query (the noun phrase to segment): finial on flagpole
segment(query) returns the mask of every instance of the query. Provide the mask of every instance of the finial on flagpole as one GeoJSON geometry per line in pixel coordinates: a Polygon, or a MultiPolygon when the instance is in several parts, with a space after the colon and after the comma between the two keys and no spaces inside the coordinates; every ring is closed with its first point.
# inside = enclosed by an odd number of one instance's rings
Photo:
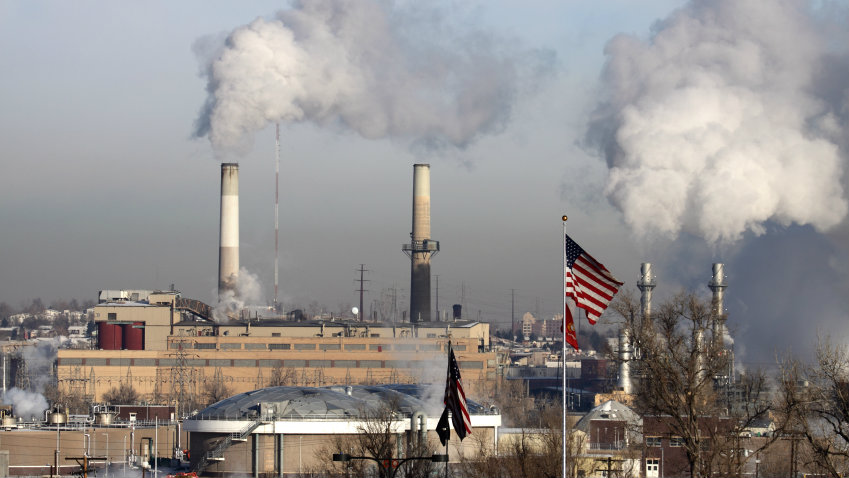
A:
{"type": "Polygon", "coordinates": [[[562,221],[565,222],[567,221],[568,217],[565,215],[562,216],[562,221]]]}

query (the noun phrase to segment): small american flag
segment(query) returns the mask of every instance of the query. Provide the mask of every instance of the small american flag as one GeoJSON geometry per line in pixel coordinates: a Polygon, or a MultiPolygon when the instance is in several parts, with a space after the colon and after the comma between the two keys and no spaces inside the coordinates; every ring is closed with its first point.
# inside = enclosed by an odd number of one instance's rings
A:
{"type": "Polygon", "coordinates": [[[469,413],[467,408],[465,395],[462,384],[459,367],[453,351],[449,346],[449,355],[448,374],[444,399],[444,403],[451,412],[451,419],[455,432],[461,441],[467,435],[472,433],[469,413]]]}
{"type": "Polygon", "coordinates": [[[589,323],[595,324],[623,283],[614,278],[610,272],[600,263],[587,253],[567,235],[565,235],[565,256],[566,260],[565,275],[565,297],[572,299],[577,307],[585,310],[589,323]]]}

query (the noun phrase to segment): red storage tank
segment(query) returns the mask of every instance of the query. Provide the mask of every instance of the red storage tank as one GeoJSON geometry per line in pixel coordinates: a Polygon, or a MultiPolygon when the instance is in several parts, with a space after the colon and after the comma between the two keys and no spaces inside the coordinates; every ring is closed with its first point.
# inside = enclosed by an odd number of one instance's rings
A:
{"type": "Polygon", "coordinates": [[[112,324],[105,322],[100,322],[98,325],[98,336],[99,348],[103,350],[122,350],[122,329],[120,325],[112,324]]]}
{"type": "Polygon", "coordinates": [[[143,350],[144,348],[144,324],[143,322],[134,322],[136,323],[123,325],[123,336],[124,348],[128,350],[143,350]]]}

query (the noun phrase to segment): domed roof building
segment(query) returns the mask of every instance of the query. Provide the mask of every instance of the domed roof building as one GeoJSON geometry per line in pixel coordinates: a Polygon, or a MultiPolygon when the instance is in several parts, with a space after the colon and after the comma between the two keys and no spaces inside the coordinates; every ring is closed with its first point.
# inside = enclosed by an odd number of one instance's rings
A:
{"type": "MultiPolygon", "coordinates": [[[[334,448],[340,436],[355,437],[369,429],[369,422],[382,419],[397,438],[398,447],[395,458],[405,455],[405,447],[424,439],[441,447],[435,429],[443,408],[441,386],[395,385],[355,386],[314,387],[281,386],[264,388],[236,395],[211,405],[184,421],[184,429],[190,433],[189,445],[192,468],[207,476],[224,476],[234,474],[260,476],[280,476],[291,473],[302,473],[320,463],[330,461],[331,457],[316,456],[321,450],[334,448]]],[[[471,401],[467,401],[474,433],[484,437],[484,442],[494,443],[496,427],[501,425],[501,417],[497,410],[485,408],[471,401]]],[[[465,450],[452,431],[452,438],[449,442],[449,456],[455,460],[460,452],[466,454],[472,452],[472,445],[467,442],[465,450]]]]}

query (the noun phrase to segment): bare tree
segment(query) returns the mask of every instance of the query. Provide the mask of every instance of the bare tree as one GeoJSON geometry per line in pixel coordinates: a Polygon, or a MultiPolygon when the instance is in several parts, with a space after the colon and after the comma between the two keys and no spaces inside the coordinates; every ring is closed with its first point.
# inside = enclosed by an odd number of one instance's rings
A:
{"type": "Polygon", "coordinates": [[[809,459],[800,461],[810,470],[817,469],[831,476],[845,476],[849,471],[849,354],[844,347],[836,346],[827,339],[821,341],[817,347],[815,364],[809,367],[790,359],[782,364],[781,391],[781,402],[782,418],[785,428],[805,443],[809,459]]]}
{"type": "MultiPolygon", "coordinates": [[[[317,461],[324,463],[314,470],[310,470],[312,474],[339,476],[348,476],[388,478],[393,472],[392,467],[405,457],[430,457],[436,450],[436,444],[427,439],[422,440],[410,431],[405,444],[403,437],[403,427],[399,427],[399,422],[411,420],[409,416],[399,412],[398,403],[391,400],[376,407],[360,409],[358,413],[360,422],[355,435],[341,435],[337,436],[332,447],[324,447],[317,451],[317,461]],[[341,463],[327,462],[332,454],[341,452],[357,457],[367,457],[367,459],[357,459],[341,463]]],[[[422,478],[433,476],[436,469],[434,464],[429,460],[412,460],[402,464],[396,475],[408,478],[422,478]]]]}
{"type": "Polygon", "coordinates": [[[138,393],[130,383],[122,382],[119,386],[110,388],[111,389],[103,394],[103,400],[110,404],[134,404],[138,399],[138,393]]]}
{"type": "MultiPolygon", "coordinates": [[[[562,476],[562,449],[563,437],[561,408],[555,404],[547,404],[539,410],[540,420],[539,426],[531,427],[522,427],[519,433],[505,440],[506,445],[496,453],[488,437],[473,435],[466,438],[473,441],[475,453],[462,459],[460,471],[463,476],[501,478],[511,478],[536,477],[553,478],[562,476]]],[[[586,435],[569,427],[567,431],[567,461],[569,465],[566,477],[578,476],[580,470],[587,470],[592,468],[594,462],[583,453],[586,447],[586,435]]]]}
{"type": "Polygon", "coordinates": [[[641,318],[639,301],[631,291],[618,295],[612,306],[625,320],[625,327],[637,356],[631,365],[633,376],[640,378],[635,390],[635,407],[640,414],[658,422],[662,433],[679,438],[685,452],[689,476],[710,476],[721,471],[738,476],[747,459],[739,451],[741,434],[753,421],[767,417],[771,407],[767,392],[765,376],[761,373],[749,373],[737,384],[729,374],[729,355],[724,349],[721,339],[710,335],[715,317],[710,303],[691,293],[680,293],[661,305],[649,317],[641,318]]]}

